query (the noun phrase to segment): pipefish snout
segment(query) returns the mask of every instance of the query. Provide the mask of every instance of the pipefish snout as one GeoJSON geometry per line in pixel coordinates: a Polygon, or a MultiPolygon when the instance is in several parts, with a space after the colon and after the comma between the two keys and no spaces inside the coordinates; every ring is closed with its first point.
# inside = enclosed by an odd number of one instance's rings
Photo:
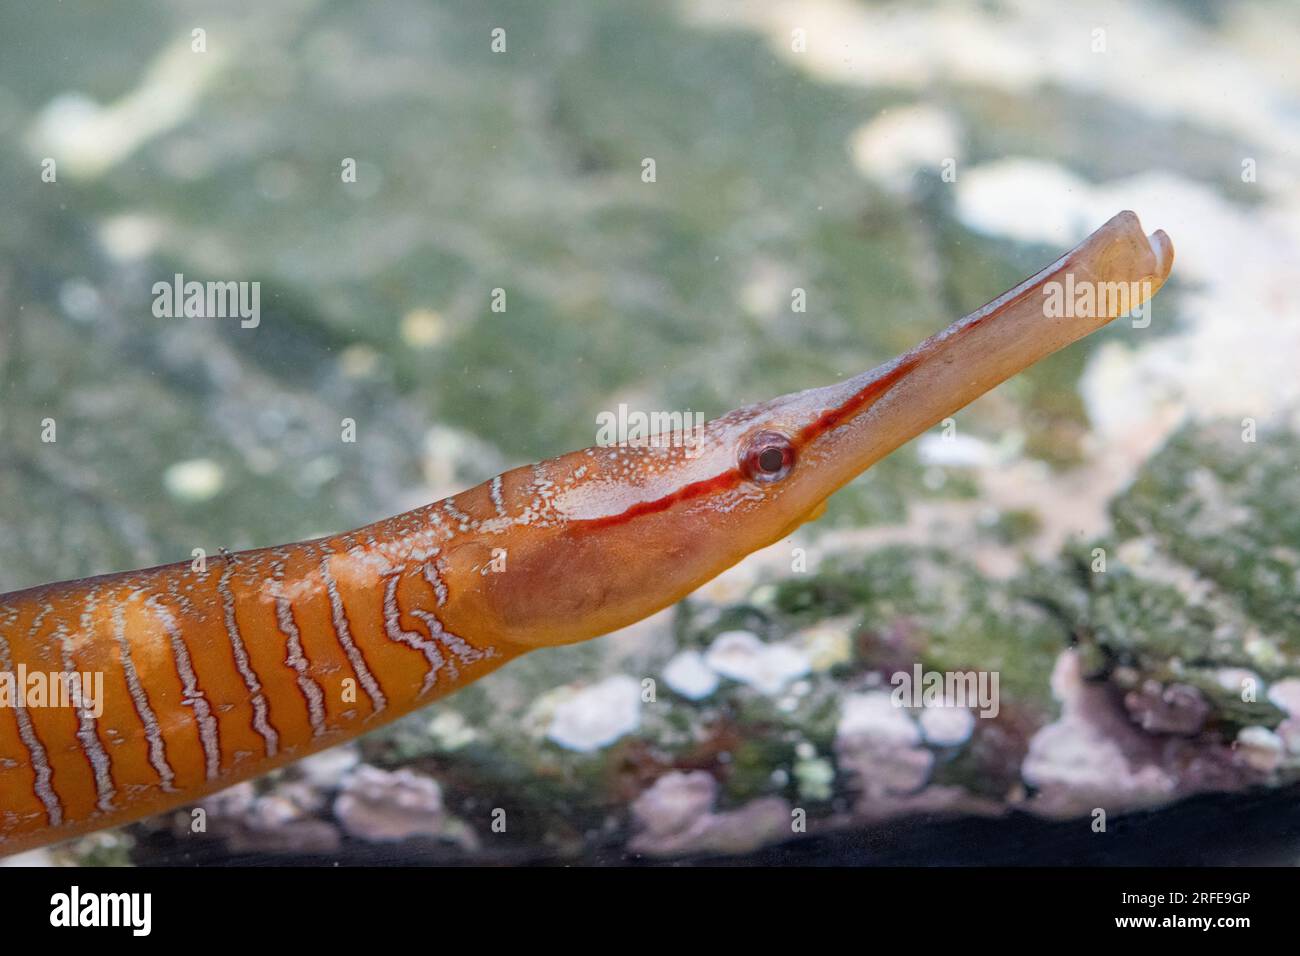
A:
{"type": "Polygon", "coordinates": [[[843,382],[740,408],[704,425],[691,444],[651,442],[581,450],[512,471],[439,502],[333,537],[220,556],[199,567],[188,562],[42,586],[0,596],[0,690],[9,687],[10,706],[0,707],[0,853],[11,853],[168,809],[363,733],[472,682],[528,650],[587,639],[617,629],[670,605],[756,549],[773,543],[819,512],[830,495],[891,451],[1022,369],[1141,305],[1163,285],[1173,263],[1172,245],[1162,231],[1146,237],[1134,213],[1123,211],[1048,268],[884,366],[843,382]],[[102,676],[101,706],[26,706],[12,676],[20,669],[35,673],[88,673],[102,676]]]}

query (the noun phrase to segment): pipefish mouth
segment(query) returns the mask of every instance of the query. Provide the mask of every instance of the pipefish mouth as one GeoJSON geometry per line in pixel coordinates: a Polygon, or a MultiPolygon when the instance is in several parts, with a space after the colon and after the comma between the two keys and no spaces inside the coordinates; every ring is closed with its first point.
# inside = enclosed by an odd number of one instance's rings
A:
{"type": "Polygon", "coordinates": [[[1173,264],[1172,244],[1162,231],[1146,236],[1133,212],[1121,212],[1052,265],[889,363],[848,380],[737,409],[702,426],[689,445],[651,441],[582,450],[513,470],[449,498],[353,531],[309,541],[36,587],[0,596],[0,673],[12,699],[0,709],[0,854],[13,853],[167,810],[366,732],[477,680],[524,652],[604,635],[671,605],[714,576],[820,514],[829,496],[890,452],[1021,370],[1141,305],[1163,285],[1173,264]],[[93,707],[86,694],[64,707],[28,706],[12,676],[18,671],[102,676],[93,707]],[[1064,290],[1091,290],[1083,308],[1052,308],[1064,290]]]}

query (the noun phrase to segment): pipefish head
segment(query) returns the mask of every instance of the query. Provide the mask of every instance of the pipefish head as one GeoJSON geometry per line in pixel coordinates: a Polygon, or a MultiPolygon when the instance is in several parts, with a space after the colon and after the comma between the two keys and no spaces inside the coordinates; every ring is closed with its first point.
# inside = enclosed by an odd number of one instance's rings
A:
{"type": "Polygon", "coordinates": [[[867,403],[863,385],[851,382],[802,392],[737,409],[691,432],[615,446],[586,449],[535,466],[552,490],[532,526],[513,536],[506,574],[488,575],[476,584],[484,599],[475,617],[496,616],[504,639],[527,646],[575,642],[627,625],[671,604],[753,552],[781,540],[802,523],[817,515],[833,492],[867,466],[845,440],[867,403]]]}
{"type": "Polygon", "coordinates": [[[545,502],[551,518],[512,548],[513,572],[490,583],[481,612],[497,614],[508,640],[531,646],[581,640],[621,627],[671,604],[753,552],[785,538],[802,523],[818,515],[831,495],[893,450],[1036,361],[1143,305],[1165,281],[1173,264],[1173,247],[1163,231],[1146,237],[1134,213],[1120,213],[1051,266],[887,364],[837,384],[803,391],[738,409],[675,441],[650,441],[573,453],[540,465],[555,493],[545,502]],[[1084,310],[1054,310],[1056,286],[1092,291],[1084,310]]]}

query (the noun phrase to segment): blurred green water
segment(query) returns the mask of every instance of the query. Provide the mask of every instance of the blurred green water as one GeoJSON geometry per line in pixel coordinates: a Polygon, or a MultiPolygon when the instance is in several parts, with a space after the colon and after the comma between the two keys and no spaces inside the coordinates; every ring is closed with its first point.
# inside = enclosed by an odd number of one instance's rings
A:
{"type": "MultiPolygon", "coordinates": [[[[201,4],[144,4],[109,15],[87,3],[6,11],[0,85],[7,134],[1,146],[5,412],[0,578],[7,588],[184,556],[194,547],[265,545],[369,521],[419,496],[421,433],[435,422],[483,440],[498,458],[452,462],[462,481],[483,479],[497,463],[529,460],[591,443],[596,412],[625,400],[715,414],[747,401],[827,382],[881,362],[1038,267],[1049,251],[977,242],[948,214],[939,188],[907,200],[879,193],[852,168],[845,141],[854,128],[900,99],[899,93],[828,88],[774,61],[756,36],[692,30],[663,8],[608,4],[392,4],[209,8],[201,4]],[[204,24],[216,74],[189,114],[93,178],[68,172],[45,184],[27,134],[48,103],[71,91],[110,105],[147,81],[149,63],[170,43],[185,46],[191,25],[204,24]],[[153,318],[150,287],[178,271],[188,278],[261,281],[264,320],[252,331],[231,322],[153,318]],[[166,498],[160,480],[169,464],[194,457],[215,460],[224,475],[219,495],[191,504],[166,498]],[[125,262],[105,255],[104,227],[128,216],[147,223],[157,237],[145,255],[125,262]],[[418,309],[438,314],[437,344],[415,347],[401,335],[403,316],[418,309]],[[509,23],[507,55],[488,51],[489,30],[509,23]],[[39,421],[49,415],[61,429],[54,447],[39,442],[39,421]],[[359,443],[339,445],[339,421],[357,420],[359,443]],[[359,163],[359,182],[342,184],[339,164],[348,156],[359,163]],[[916,267],[927,256],[948,264],[940,280],[916,267]],[[791,288],[807,289],[807,313],[790,311],[791,288]],[[657,182],[641,182],[642,158],[656,160],[657,182]],[[507,311],[489,311],[492,289],[506,290],[507,311]]],[[[907,449],[837,499],[829,523],[896,519],[921,487],[913,454],[907,449]]],[[[1082,419],[1071,389],[1083,349],[1047,364],[1010,393],[1047,411],[1030,430],[1082,419]]],[[[972,111],[998,111],[996,97],[969,96],[972,111]]],[[[1042,437],[1038,447],[1067,461],[1072,451],[1042,437]]]]}

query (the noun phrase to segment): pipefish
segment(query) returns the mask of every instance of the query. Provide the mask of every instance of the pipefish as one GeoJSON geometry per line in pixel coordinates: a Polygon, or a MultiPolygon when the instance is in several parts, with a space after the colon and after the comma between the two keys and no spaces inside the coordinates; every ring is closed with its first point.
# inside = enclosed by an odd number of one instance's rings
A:
{"type": "Polygon", "coordinates": [[[331,537],[157,567],[40,586],[0,596],[0,670],[103,674],[103,712],[74,707],[0,706],[0,854],[12,853],[167,810],[366,732],[478,679],[525,652],[603,635],[669,606],[753,551],[772,544],[820,513],[830,495],[887,454],[1014,374],[1141,304],[1163,285],[1172,267],[1173,246],[1161,230],[1147,237],[1133,212],[1122,212],[1049,267],[901,356],[856,378],[737,409],[704,425],[692,442],[647,442],[582,450],[513,470],[439,502],[331,537]],[[1094,294],[1090,309],[1050,309],[1044,303],[1067,284],[1071,289],[1132,290],[1132,295],[1094,294]]]}

